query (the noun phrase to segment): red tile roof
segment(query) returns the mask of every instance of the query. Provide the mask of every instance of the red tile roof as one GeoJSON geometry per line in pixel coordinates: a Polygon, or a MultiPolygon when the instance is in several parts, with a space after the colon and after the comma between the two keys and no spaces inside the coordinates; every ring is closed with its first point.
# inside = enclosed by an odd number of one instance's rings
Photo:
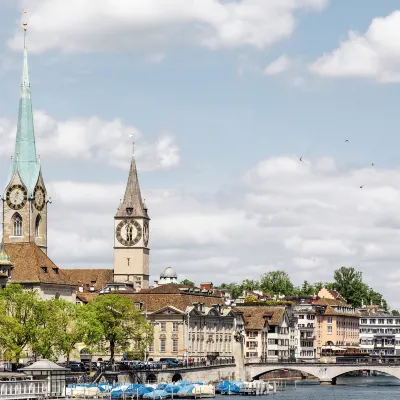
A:
{"type": "Polygon", "coordinates": [[[57,265],[34,243],[12,243],[10,244],[5,244],[6,251],[10,258],[13,268],[11,274],[11,282],[20,283],[47,283],[65,285],[74,285],[57,265]]]}

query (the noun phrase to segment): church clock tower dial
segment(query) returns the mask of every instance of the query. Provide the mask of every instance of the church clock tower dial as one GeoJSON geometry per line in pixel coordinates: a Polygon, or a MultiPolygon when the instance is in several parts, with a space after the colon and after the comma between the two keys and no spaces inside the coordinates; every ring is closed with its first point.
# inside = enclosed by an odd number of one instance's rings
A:
{"type": "Polygon", "coordinates": [[[124,197],[114,218],[115,235],[114,242],[114,281],[128,283],[136,290],[149,287],[149,257],[150,249],[148,248],[149,236],[149,218],[146,205],[142,199],[135,160],[133,156],[132,157],[128,179],[124,197]]]}

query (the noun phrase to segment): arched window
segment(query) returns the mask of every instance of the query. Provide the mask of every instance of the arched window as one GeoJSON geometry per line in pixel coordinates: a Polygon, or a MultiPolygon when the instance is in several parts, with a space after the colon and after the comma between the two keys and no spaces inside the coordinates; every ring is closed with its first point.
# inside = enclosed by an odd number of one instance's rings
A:
{"type": "Polygon", "coordinates": [[[39,214],[36,219],[35,226],[35,236],[38,237],[40,236],[40,230],[41,218],[39,214]]]}
{"type": "Polygon", "coordinates": [[[22,236],[22,218],[17,212],[13,218],[13,222],[14,232],[13,231],[14,236],[22,236]]]}

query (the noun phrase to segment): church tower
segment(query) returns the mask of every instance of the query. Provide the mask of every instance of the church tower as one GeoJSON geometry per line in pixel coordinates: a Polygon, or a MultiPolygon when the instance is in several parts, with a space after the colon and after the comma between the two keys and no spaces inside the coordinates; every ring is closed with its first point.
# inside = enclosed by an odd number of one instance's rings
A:
{"type": "Polygon", "coordinates": [[[114,282],[126,282],[133,286],[135,290],[149,287],[149,250],[148,246],[149,238],[149,219],[146,205],[142,200],[134,156],[132,155],[131,163],[127,185],[123,201],[120,205],[114,219],[114,282]]]}
{"type": "MultiPolygon", "coordinates": [[[[25,39],[24,44],[22,80],[21,86],[16,140],[14,153],[12,160],[8,182],[2,197],[3,203],[3,237],[4,243],[35,242],[46,254],[47,250],[47,193],[44,183],[40,163],[40,158],[37,157],[36,151],[30,83],[28,64],[28,52],[25,39]]],[[[24,23],[25,38],[28,24],[24,23]]]]}

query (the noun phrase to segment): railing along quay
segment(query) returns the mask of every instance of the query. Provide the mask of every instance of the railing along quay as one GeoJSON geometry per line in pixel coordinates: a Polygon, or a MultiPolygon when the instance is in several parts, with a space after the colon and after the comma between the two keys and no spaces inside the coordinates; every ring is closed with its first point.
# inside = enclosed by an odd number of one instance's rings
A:
{"type": "Polygon", "coordinates": [[[0,381],[0,399],[14,400],[23,399],[41,399],[47,396],[48,381],[30,380],[16,380],[14,381],[0,381]]]}

